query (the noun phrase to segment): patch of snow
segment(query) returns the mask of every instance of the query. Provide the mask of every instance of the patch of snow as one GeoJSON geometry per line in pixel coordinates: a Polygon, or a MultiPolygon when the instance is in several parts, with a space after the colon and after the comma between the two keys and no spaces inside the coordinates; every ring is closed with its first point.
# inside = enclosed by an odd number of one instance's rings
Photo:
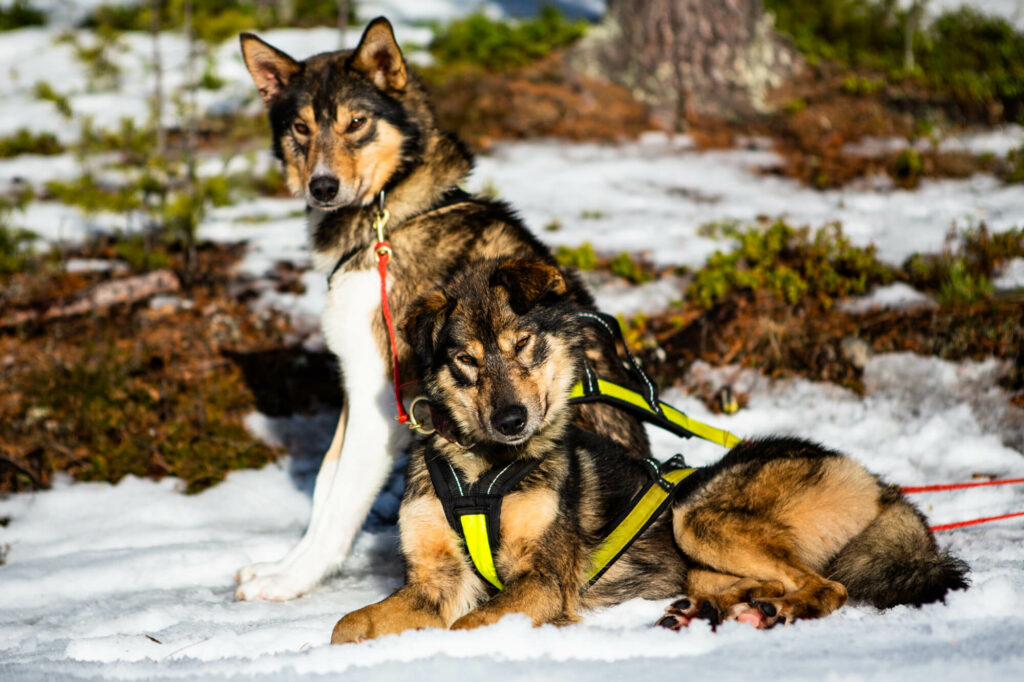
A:
{"type": "Polygon", "coordinates": [[[1001,270],[998,275],[993,281],[994,287],[998,290],[1011,290],[1024,288],[1024,258],[1015,258],[1008,262],[1001,270]]]}
{"type": "Polygon", "coordinates": [[[469,185],[475,191],[489,184],[496,186],[502,198],[511,202],[533,228],[558,220],[560,230],[538,232],[547,243],[574,245],[589,240],[597,250],[611,252],[649,250],[655,264],[700,267],[709,255],[727,245],[698,234],[700,224],[721,220],[753,221],[758,216],[784,216],[793,223],[818,226],[838,219],[853,242],[860,245],[876,244],[881,259],[897,264],[913,253],[939,251],[949,229],[959,223],[984,221],[997,232],[1018,224],[1024,215],[1024,185],[1004,185],[991,176],[924,182],[918,190],[864,191],[853,188],[819,191],[803,187],[791,179],[755,174],[754,169],[780,162],[772,151],[694,151],[664,135],[648,135],[640,142],[617,145],[581,144],[541,141],[497,145],[491,155],[481,157],[469,185]]]}
{"type": "Polygon", "coordinates": [[[684,298],[687,280],[680,277],[669,275],[650,282],[635,285],[620,277],[606,277],[599,283],[595,283],[593,278],[588,278],[598,306],[602,311],[612,314],[634,315],[638,313],[652,314],[660,312],[684,298]]]}
{"type": "Polygon", "coordinates": [[[944,139],[939,145],[940,151],[960,151],[975,154],[990,154],[1000,157],[1006,157],[1009,152],[1024,146],[1024,126],[1012,124],[989,130],[961,135],[944,139]]]}
{"type": "Polygon", "coordinates": [[[886,309],[908,310],[924,307],[932,308],[937,306],[936,302],[929,296],[902,282],[896,282],[888,285],[877,287],[866,295],[842,300],[837,303],[837,307],[844,311],[855,314],[862,314],[873,310],[886,309]]]}
{"type": "Polygon", "coordinates": [[[127,272],[130,268],[126,263],[119,261],[102,259],[78,258],[71,258],[65,264],[65,270],[70,273],[112,272],[116,273],[127,272]]]}

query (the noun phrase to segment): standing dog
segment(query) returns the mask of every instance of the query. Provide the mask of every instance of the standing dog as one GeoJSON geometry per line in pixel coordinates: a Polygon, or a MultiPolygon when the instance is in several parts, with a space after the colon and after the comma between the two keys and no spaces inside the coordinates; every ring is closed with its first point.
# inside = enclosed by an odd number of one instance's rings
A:
{"type": "Polygon", "coordinates": [[[800,439],[774,438],[740,444],[717,463],[681,479],[665,507],[601,576],[592,565],[605,537],[653,478],[650,464],[625,452],[622,444],[582,427],[571,415],[570,388],[584,376],[584,325],[561,272],[542,261],[502,260],[474,265],[412,306],[403,329],[416,352],[438,433],[420,442],[411,455],[399,524],[407,575],[406,585],[382,601],[344,616],[334,628],[332,643],[352,642],[421,627],[464,629],[490,624],[511,612],[527,614],[535,624],[574,622],[581,610],[641,597],[656,599],[689,594],[675,603],[659,624],[676,629],[699,617],[716,623],[732,617],[762,627],[826,615],[852,598],[881,608],[934,601],[965,585],[966,566],[938,548],[922,517],[894,486],[885,484],[849,458],[800,439]],[[500,488],[500,525],[482,562],[474,560],[461,508],[471,516],[500,488]],[[515,411],[521,427],[509,432],[496,415],[515,411]],[[516,402],[507,403],[510,386],[516,402]]]}
{"type": "MultiPolygon", "coordinates": [[[[301,541],[281,561],[244,566],[237,574],[236,598],[286,600],[307,592],[342,561],[406,439],[407,429],[396,423],[392,379],[394,369],[381,308],[380,282],[375,257],[376,221],[380,221],[391,251],[387,282],[391,310],[399,320],[409,302],[437,286],[474,259],[524,255],[553,263],[548,251],[504,204],[465,194],[457,186],[471,171],[472,157],[458,138],[438,130],[425,88],[406,65],[387,19],[377,18],[367,27],[356,50],[320,54],[299,62],[249,33],[241,36],[243,57],[269,113],[275,156],[282,162],[289,189],[306,200],[314,266],[329,278],[330,290],[322,322],[327,344],[339,359],[346,399],[336,432],[316,478],[311,521],[301,541]]],[[[637,421],[607,406],[588,406],[579,413],[593,430],[614,437],[642,455],[648,448],[645,433],[637,421]]],[[[613,345],[594,336],[587,351],[607,371],[621,376],[613,345]]],[[[397,340],[402,385],[415,381],[408,345],[397,340]]],[[[579,283],[566,279],[573,301],[592,307],[592,300],[579,283]]]]}

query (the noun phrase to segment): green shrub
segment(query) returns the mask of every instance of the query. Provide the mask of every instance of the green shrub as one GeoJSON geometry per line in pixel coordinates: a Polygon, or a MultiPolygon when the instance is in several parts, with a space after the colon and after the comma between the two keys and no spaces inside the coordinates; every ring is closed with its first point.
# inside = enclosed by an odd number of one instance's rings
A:
{"type": "Polygon", "coordinates": [[[564,267],[571,267],[581,271],[587,271],[594,270],[598,264],[598,260],[593,248],[589,242],[585,242],[577,247],[560,246],[556,249],[555,256],[558,263],[564,267]]]}
{"type": "Polygon", "coordinates": [[[34,93],[36,98],[43,101],[49,101],[53,103],[63,118],[70,119],[73,114],[69,100],[67,96],[57,93],[50,83],[46,81],[38,81],[34,87],[34,93]]]}
{"type": "Polygon", "coordinates": [[[687,293],[687,298],[705,309],[735,291],[766,291],[791,304],[807,299],[829,307],[835,298],[865,293],[872,286],[892,280],[893,271],[877,260],[873,246],[863,248],[852,245],[838,224],[830,224],[811,233],[808,228],[795,228],[780,220],[766,227],[758,226],[745,228],[725,226],[719,229],[738,240],[737,246],[730,252],[717,251],[709,258],[704,267],[697,271],[687,293]]]}
{"type": "Polygon", "coordinates": [[[35,233],[21,228],[11,227],[0,215],[0,275],[7,275],[24,270],[34,259],[35,254],[31,244],[39,237],[35,233]]]}
{"type": "Polygon", "coordinates": [[[971,303],[986,297],[992,293],[991,280],[998,268],[1012,259],[1024,257],[1024,228],[1012,228],[1003,232],[993,233],[983,224],[953,230],[947,235],[945,248],[939,254],[914,254],[903,263],[901,277],[917,288],[935,293],[942,304],[971,303]]]}
{"type": "Polygon", "coordinates": [[[982,274],[975,274],[970,271],[964,259],[956,258],[949,264],[946,277],[941,283],[938,293],[939,302],[946,305],[958,303],[972,303],[987,297],[992,293],[993,287],[988,277],[982,274]]]}
{"type": "MultiPolygon", "coordinates": [[[[894,81],[910,76],[917,78],[975,113],[988,114],[993,103],[1000,105],[1007,120],[1015,120],[1024,114],[1024,34],[1002,18],[985,15],[974,9],[963,8],[941,14],[931,26],[922,25],[915,34],[913,45],[915,68],[911,74],[904,71],[904,35],[907,11],[891,0],[765,0],[765,8],[773,12],[779,30],[792,36],[798,48],[812,64],[826,60],[857,69],[869,69],[886,75],[894,81]]],[[[852,94],[869,95],[884,86],[884,81],[853,76],[844,82],[843,89],[852,94]]]]}
{"type": "Polygon", "coordinates": [[[587,22],[569,20],[554,7],[546,5],[538,17],[513,22],[492,20],[480,13],[457,20],[446,26],[437,28],[435,37],[429,48],[439,67],[462,65],[476,66],[493,71],[508,70],[529,64],[557,49],[567,46],[582,37],[587,22]]]}
{"type": "Polygon", "coordinates": [[[14,133],[0,139],[0,158],[9,158],[23,154],[54,155],[62,153],[64,148],[53,134],[48,132],[34,133],[26,128],[20,128],[14,133]]]}
{"type": "Polygon", "coordinates": [[[1007,182],[1012,183],[1024,183],[1024,144],[1022,146],[1010,151],[1007,156],[1007,169],[1002,178],[1007,182]]]}
{"type": "Polygon", "coordinates": [[[31,6],[29,0],[15,0],[10,5],[0,6],[0,31],[7,31],[32,26],[44,25],[46,18],[45,13],[31,6]]]}
{"type": "Polygon", "coordinates": [[[634,260],[629,253],[623,252],[610,261],[609,266],[610,271],[614,274],[624,278],[634,284],[640,284],[654,280],[654,274],[641,263],[634,260]]]}

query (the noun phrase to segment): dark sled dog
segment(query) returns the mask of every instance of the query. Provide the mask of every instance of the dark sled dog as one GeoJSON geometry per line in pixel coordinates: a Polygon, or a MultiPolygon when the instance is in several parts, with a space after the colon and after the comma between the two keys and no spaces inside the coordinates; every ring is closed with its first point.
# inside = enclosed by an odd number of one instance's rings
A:
{"type": "MultiPolygon", "coordinates": [[[[409,432],[394,420],[393,365],[381,307],[380,284],[375,257],[378,221],[391,250],[387,281],[391,310],[398,321],[411,301],[440,284],[476,259],[504,256],[535,257],[552,264],[551,256],[505,204],[466,194],[457,187],[471,171],[472,157],[458,138],[437,129],[426,91],[405,63],[388,22],[381,17],[367,27],[356,49],[320,54],[299,62],[250,34],[241,35],[241,48],[248,68],[269,112],[275,156],[282,162],[288,187],[306,201],[314,265],[329,279],[330,291],[322,323],[329,348],[339,357],[346,400],[337,429],[316,480],[311,521],[301,541],[279,562],[250,565],[238,571],[237,599],[290,599],[308,591],[343,561],[409,432]]],[[[638,422],[605,405],[575,410],[574,419],[645,454],[647,439],[638,422]]],[[[605,371],[621,374],[612,344],[593,336],[586,347],[605,371]]],[[[416,383],[410,348],[399,338],[400,385],[416,383]]],[[[583,306],[593,306],[590,297],[575,279],[565,278],[571,299],[583,306]]]]}
{"type": "Polygon", "coordinates": [[[418,442],[411,455],[400,516],[400,543],[406,562],[406,585],[384,600],[344,616],[334,628],[332,642],[345,643],[421,627],[466,628],[488,625],[510,612],[526,613],[535,624],[574,622],[580,611],[637,597],[659,599],[680,596],[658,624],[677,629],[694,618],[743,620],[760,627],[825,616],[851,599],[880,607],[931,602],[965,585],[966,565],[938,548],[921,515],[899,492],[847,457],[798,438],[772,438],[740,444],[717,463],[683,478],[668,506],[588,590],[588,565],[609,525],[651,479],[649,465],[606,437],[582,428],[570,418],[569,389],[582,375],[584,325],[566,279],[557,269],[542,261],[502,260],[473,265],[411,306],[403,331],[416,353],[439,432],[418,442]],[[450,471],[461,492],[482,480],[489,492],[508,468],[530,458],[539,461],[500,501],[500,536],[491,555],[502,589],[496,590],[479,573],[439,496],[433,473],[450,471]],[[511,436],[499,414],[518,414],[511,436]]]}

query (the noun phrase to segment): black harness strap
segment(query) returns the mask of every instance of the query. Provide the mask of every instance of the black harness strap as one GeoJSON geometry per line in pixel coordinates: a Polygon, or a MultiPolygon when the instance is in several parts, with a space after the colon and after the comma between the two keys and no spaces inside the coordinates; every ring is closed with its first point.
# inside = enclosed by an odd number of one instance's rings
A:
{"type": "Polygon", "coordinates": [[[498,465],[485,472],[473,483],[466,482],[444,456],[436,455],[426,457],[426,465],[436,493],[441,501],[448,523],[457,534],[463,538],[475,569],[481,577],[499,589],[503,588],[493,565],[493,557],[500,544],[500,515],[503,497],[539,465],[539,459],[517,459],[506,465],[498,465]],[[487,535],[485,548],[482,534],[487,535]],[[469,528],[475,528],[477,532],[471,533],[469,528]]]}

